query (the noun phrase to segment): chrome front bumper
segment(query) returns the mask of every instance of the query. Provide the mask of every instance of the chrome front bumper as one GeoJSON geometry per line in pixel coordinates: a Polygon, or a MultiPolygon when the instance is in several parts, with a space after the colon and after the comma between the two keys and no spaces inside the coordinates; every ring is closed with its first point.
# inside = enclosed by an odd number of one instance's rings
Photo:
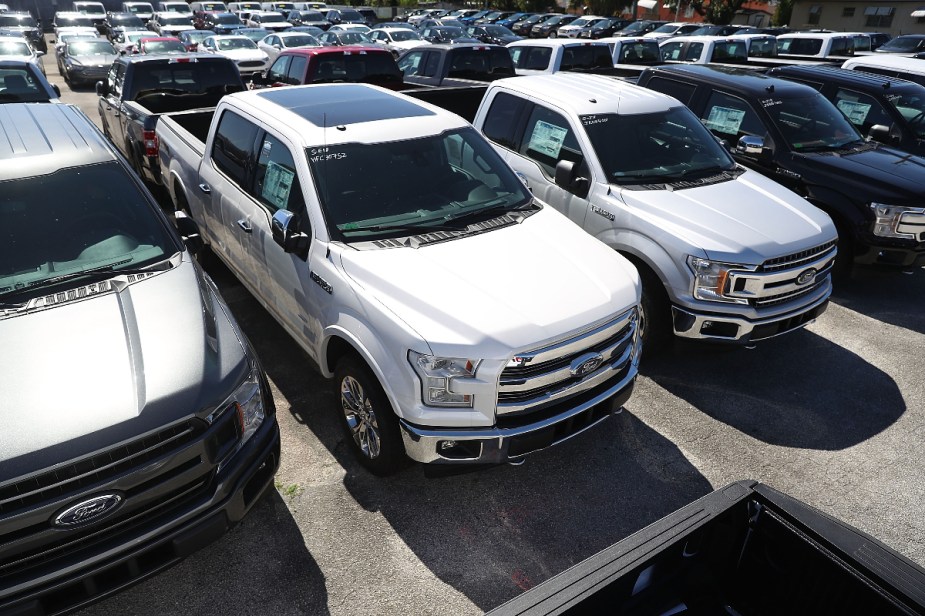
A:
{"type": "Polygon", "coordinates": [[[710,314],[703,314],[691,312],[677,306],[672,306],[672,312],[675,334],[683,338],[735,344],[746,344],[773,337],[804,327],[812,322],[826,310],[830,293],[826,293],[823,297],[797,310],[766,319],[752,321],[745,318],[732,315],[710,314]]]}
{"type": "Polygon", "coordinates": [[[560,443],[594,426],[620,411],[631,395],[637,374],[637,364],[633,362],[623,377],[611,387],[577,403],[566,411],[522,425],[509,427],[497,426],[467,429],[446,429],[417,426],[401,420],[402,435],[407,455],[413,460],[424,463],[443,464],[495,464],[509,462],[519,462],[528,454],[560,443]]]}

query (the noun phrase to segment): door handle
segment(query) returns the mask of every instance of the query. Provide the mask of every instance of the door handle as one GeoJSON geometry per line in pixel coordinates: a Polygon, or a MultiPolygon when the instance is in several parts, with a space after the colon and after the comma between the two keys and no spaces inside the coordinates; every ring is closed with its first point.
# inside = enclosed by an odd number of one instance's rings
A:
{"type": "Polygon", "coordinates": [[[237,225],[246,233],[252,233],[252,227],[248,220],[242,219],[237,221],[237,225]]]}
{"type": "Polygon", "coordinates": [[[204,183],[200,183],[198,186],[201,191],[206,194],[210,194],[211,193],[211,189],[208,185],[204,183]]]}

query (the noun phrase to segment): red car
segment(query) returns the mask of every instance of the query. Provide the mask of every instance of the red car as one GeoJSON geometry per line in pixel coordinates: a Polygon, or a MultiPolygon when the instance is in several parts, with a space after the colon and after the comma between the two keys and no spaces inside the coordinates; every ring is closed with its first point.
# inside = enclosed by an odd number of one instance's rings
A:
{"type": "Polygon", "coordinates": [[[187,49],[179,39],[175,37],[149,37],[140,39],[137,45],[137,53],[144,54],[165,54],[187,53],[187,49]]]}
{"type": "Polygon", "coordinates": [[[361,82],[370,83],[396,90],[404,89],[403,76],[390,52],[383,47],[373,46],[342,46],[338,47],[310,47],[288,49],[282,52],[266,72],[263,83],[268,86],[298,85],[314,83],[341,82],[361,82]]]}

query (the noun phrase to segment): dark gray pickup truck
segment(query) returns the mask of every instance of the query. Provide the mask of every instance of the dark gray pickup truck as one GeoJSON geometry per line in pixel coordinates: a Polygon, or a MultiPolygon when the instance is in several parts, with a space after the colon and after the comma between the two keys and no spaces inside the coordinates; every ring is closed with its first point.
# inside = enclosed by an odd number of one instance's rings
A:
{"type": "Polygon", "coordinates": [[[157,55],[122,56],[113,63],[105,81],[98,82],[96,88],[99,99],[98,107],[104,134],[122,153],[145,181],[155,184],[160,184],[155,127],[161,114],[204,107],[214,107],[224,94],[242,91],[246,87],[233,61],[223,56],[209,54],[157,55]]]}

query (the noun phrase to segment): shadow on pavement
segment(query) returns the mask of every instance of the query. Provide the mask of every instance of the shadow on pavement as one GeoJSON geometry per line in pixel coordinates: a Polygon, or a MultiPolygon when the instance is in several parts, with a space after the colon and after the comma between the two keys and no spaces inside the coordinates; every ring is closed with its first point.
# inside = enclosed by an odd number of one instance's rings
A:
{"type": "Polygon", "coordinates": [[[850,280],[835,286],[832,297],[834,303],[881,322],[887,323],[913,331],[925,334],[925,312],[922,308],[925,303],[925,269],[921,268],[903,271],[891,268],[857,267],[850,280]]]}
{"type": "Polygon", "coordinates": [[[268,492],[238,525],[217,541],[156,576],[140,584],[80,612],[80,616],[99,616],[115,614],[129,614],[136,616],[171,614],[194,614],[198,616],[225,616],[229,614],[327,614],[327,592],[322,572],[307,550],[300,530],[279,493],[271,487],[268,492]]]}
{"type": "Polygon", "coordinates": [[[643,373],[672,394],[683,399],[703,413],[763,442],[776,445],[823,450],[841,450],[858,444],[883,431],[899,419],[906,409],[901,392],[891,377],[855,354],[807,330],[764,341],[752,350],[703,344],[676,344],[673,350],[642,364],[643,373]]]}
{"type": "Polygon", "coordinates": [[[337,420],[338,405],[329,383],[320,377],[307,355],[292,340],[223,267],[209,269],[262,360],[270,379],[290,403],[290,408],[278,408],[280,414],[288,412],[305,428],[310,429],[346,472],[343,485],[366,511],[379,511],[403,541],[430,571],[474,602],[480,609],[488,610],[714,489],[676,446],[627,411],[554,448],[530,456],[522,467],[498,466],[458,475],[427,479],[421,465],[413,465],[393,477],[379,478],[370,475],[354,459],[337,420]]]}

